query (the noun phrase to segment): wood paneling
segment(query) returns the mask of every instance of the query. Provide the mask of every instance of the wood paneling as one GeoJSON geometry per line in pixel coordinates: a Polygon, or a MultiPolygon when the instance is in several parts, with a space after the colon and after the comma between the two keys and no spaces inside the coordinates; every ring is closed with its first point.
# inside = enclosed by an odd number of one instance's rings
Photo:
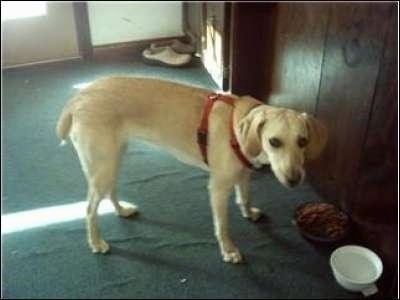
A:
{"type": "Polygon", "coordinates": [[[385,267],[384,276],[380,282],[385,284],[380,296],[393,296],[397,285],[396,279],[398,227],[397,220],[398,204],[396,187],[398,178],[397,143],[398,102],[397,95],[397,52],[397,21],[398,15],[396,3],[381,2],[357,3],[282,3],[257,3],[235,4],[234,17],[232,91],[239,94],[250,94],[270,104],[312,112],[327,125],[329,132],[328,145],[321,158],[309,166],[309,180],[320,194],[322,200],[337,203],[349,213],[355,224],[354,241],[368,246],[382,256],[385,267]]]}
{"type": "Polygon", "coordinates": [[[269,38],[265,47],[273,47],[274,58],[272,67],[266,74],[264,81],[271,89],[265,93],[269,96],[268,103],[272,105],[288,107],[311,113],[315,113],[316,100],[318,95],[324,49],[324,45],[331,5],[324,3],[282,3],[278,6],[277,13],[277,24],[274,44],[271,45],[269,38]]]}
{"type": "Polygon", "coordinates": [[[232,72],[231,81],[231,88],[232,92],[240,95],[244,95],[248,94],[261,100],[266,101],[269,88],[268,82],[265,82],[266,73],[271,72],[271,68],[273,60],[273,44],[267,45],[267,41],[273,41],[275,36],[277,9],[277,4],[255,3],[235,2],[233,5],[233,29],[231,67],[232,72]]]}
{"type": "Polygon", "coordinates": [[[396,56],[397,52],[398,54],[396,36],[397,36],[394,12],[393,10],[387,32],[384,50],[380,65],[379,73],[376,86],[367,133],[360,162],[358,186],[359,197],[355,197],[352,203],[353,208],[353,214],[357,217],[368,218],[372,224],[377,220],[382,223],[394,223],[396,212],[396,202],[389,200],[395,198],[397,178],[396,174],[397,166],[397,146],[398,142],[397,133],[397,110],[398,106],[397,101],[397,72],[396,56]],[[391,193],[386,197],[380,197],[380,199],[376,199],[376,194],[368,195],[370,189],[376,189],[384,193],[391,193]],[[376,211],[375,207],[382,207],[381,210],[376,211]],[[376,214],[380,212],[384,215],[376,214]]]}
{"type": "Polygon", "coordinates": [[[397,95],[397,75],[398,65],[395,60],[398,52],[397,43],[397,15],[393,6],[392,8],[385,39],[384,49],[380,65],[367,133],[362,152],[357,180],[355,195],[349,201],[352,208],[352,218],[358,226],[360,233],[364,238],[384,259],[391,266],[397,265],[397,240],[398,234],[397,215],[398,211],[397,192],[397,183],[398,177],[397,170],[398,166],[397,155],[398,148],[397,115],[398,108],[397,95]]]}
{"type": "Polygon", "coordinates": [[[320,188],[325,190],[325,196],[337,202],[347,210],[352,209],[348,201],[354,191],[360,160],[375,89],[383,47],[389,13],[389,5],[382,4],[335,3],[332,7],[329,27],[326,39],[326,45],[321,78],[320,89],[316,112],[317,117],[326,123],[330,133],[329,141],[316,174],[318,175],[317,184],[320,188]]]}

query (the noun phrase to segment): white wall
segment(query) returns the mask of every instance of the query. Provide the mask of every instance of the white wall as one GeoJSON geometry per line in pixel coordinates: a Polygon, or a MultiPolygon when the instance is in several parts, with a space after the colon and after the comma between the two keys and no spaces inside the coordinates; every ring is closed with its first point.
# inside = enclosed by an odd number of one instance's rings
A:
{"type": "Polygon", "coordinates": [[[92,45],[96,46],[117,43],[169,37],[183,35],[182,14],[182,2],[169,2],[165,1],[161,2],[114,2],[88,2],[88,8],[92,45]]]}
{"type": "Polygon", "coordinates": [[[18,19],[2,20],[2,62],[2,66],[10,66],[52,60],[66,59],[79,56],[79,52],[72,4],[71,2],[49,2],[47,5],[47,14],[43,16],[30,17],[18,19]]]}

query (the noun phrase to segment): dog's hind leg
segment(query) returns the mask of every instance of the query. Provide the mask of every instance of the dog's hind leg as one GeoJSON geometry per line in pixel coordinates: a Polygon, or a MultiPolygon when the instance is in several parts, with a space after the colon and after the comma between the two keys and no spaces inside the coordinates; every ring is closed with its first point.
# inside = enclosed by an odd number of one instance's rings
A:
{"type": "Polygon", "coordinates": [[[235,185],[235,190],[236,202],[239,207],[241,211],[242,216],[253,221],[259,220],[262,215],[260,209],[251,206],[249,195],[249,186],[250,172],[244,171],[238,182],[235,185]]]}
{"type": "Polygon", "coordinates": [[[116,195],[115,186],[111,191],[110,195],[110,199],[112,202],[115,208],[117,214],[122,217],[128,217],[138,212],[138,209],[136,205],[122,201],[119,201],[116,195]]]}
{"type": "MultiPolygon", "coordinates": [[[[109,194],[110,195],[108,195],[115,209],[116,214],[121,217],[129,217],[137,213],[138,209],[136,205],[124,201],[120,201],[117,196],[116,189],[116,185],[114,185],[109,194]]],[[[119,152],[117,156],[116,164],[115,168],[117,173],[118,172],[123,155],[125,152],[126,148],[126,144],[122,142],[119,147],[119,152]]]]}
{"type": "Polygon", "coordinates": [[[106,253],[109,249],[109,245],[101,238],[97,222],[97,212],[99,204],[103,197],[100,195],[102,195],[95,186],[97,184],[91,184],[88,188],[87,200],[88,202],[86,221],[87,225],[87,237],[89,245],[94,253],[106,253]]]}
{"type": "Polygon", "coordinates": [[[109,249],[109,245],[102,239],[98,228],[97,219],[97,212],[100,201],[110,194],[114,197],[113,203],[119,213],[123,215],[131,213],[131,209],[121,207],[115,197],[115,183],[117,176],[121,151],[121,143],[115,135],[113,131],[105,128],[93,128],[81,127],[77,124],[71,134],[72,140],[79,157],[83,171],[86,177],[88,186],[87,197],[88,204],[86,217],[88,242],[93,252],[97,252],[106,253],[109,249]]]}

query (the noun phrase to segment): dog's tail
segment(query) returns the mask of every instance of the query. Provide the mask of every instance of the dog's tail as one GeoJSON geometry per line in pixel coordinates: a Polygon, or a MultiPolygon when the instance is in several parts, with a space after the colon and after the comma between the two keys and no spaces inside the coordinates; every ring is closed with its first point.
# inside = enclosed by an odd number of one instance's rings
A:
{"type": "Polygon", "coordinates": [[[69,102],[63,109],[58,120],[56,128],[56,132],[57,136],[61,139],[61,143],[60,144],[61,146],[67,143],[65,141],[69,134],[71,128],[72,122],[72,115],[71,110],[72,106],[69,102]]]}

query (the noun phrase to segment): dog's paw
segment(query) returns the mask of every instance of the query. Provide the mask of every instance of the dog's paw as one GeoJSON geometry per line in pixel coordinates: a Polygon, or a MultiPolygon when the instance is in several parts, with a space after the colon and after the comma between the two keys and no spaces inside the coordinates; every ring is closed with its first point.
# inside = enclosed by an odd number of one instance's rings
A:
{"type": "Polygon", "coordinates": [[[138,207],[135,205],[125,202],[124,203],[120,203],[120,206],[117,212],[118,215],[122,217],[128,217],[133,215],[137,213],[138,211],[138,207]]]}
{"type": "Polygon", "coordinates": [[[234,249],[230,251],[225,251],[222,253],[223,261],[226,262],[237,264],[237,263],[241,263],[243,260],[242,256],[239,251],[238,249],[234,249]]]}
{"type": "Polygon", "coordinates": [[[249,219],[254,222],[258,221],[262,216],[263,214],[261,210],[255,207],[251,207],[250,210],[245,217],[249,219]]]}
{"type": "Polygon", "coordinates": [[[93,253],[100,253],[104,254],[108,252],[110,247],[109,246],[103,239],[98,240],[100,241],[95,242],[91,242],[89,243],[93,253]]]}

